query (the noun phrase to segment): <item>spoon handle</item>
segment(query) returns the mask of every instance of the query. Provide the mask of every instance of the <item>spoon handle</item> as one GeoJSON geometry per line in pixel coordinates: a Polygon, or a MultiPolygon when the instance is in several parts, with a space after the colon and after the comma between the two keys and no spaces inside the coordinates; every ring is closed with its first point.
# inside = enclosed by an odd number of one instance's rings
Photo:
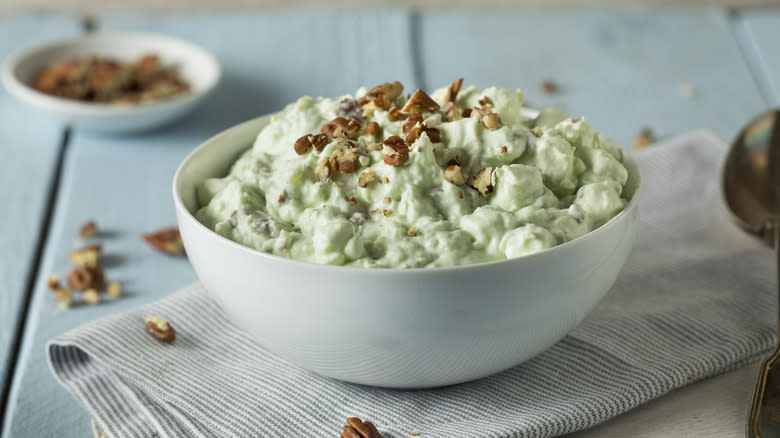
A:
{"type": "Polygon", "coordinates": [[[773,370],[780,359],[780,220],[775,220],[771,223],[777,266],[778,289],[777,294],[778,303],[777,312],[777,322],[778,338],[773,353],[761,362],[748,415],[746,438],[766,438],[780,436],[780,388],[776,388],[778,381],[777,370],[773,370]]]}

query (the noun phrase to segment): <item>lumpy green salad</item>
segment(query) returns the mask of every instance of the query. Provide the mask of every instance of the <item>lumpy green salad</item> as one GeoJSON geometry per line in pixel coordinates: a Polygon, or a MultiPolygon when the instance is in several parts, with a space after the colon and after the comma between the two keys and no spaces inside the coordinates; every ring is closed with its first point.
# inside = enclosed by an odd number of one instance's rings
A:
{"type": "Polygon", "coordinates": [[[271,122],[260,132],[252,148],[240,156],[226,177],[206,179],[198,188],[198,220],[222,236],[258,250],[293,259],[318,263],[375,268],[445,267],[506,259],[538,252],[576,238],[594,230],[619,213],[627,203],[623,191],[629,177],[620,146],[602,137],[582,119],[572,119],[559,110],[546,110],[533,120],[522,116],[523,92],[493,87],[480,90],[473,86],[462,88],[462,79],[429,95],[419,90],[407,95],[398,81],[337,98],[302,97],[271,118],[271,122]]]}

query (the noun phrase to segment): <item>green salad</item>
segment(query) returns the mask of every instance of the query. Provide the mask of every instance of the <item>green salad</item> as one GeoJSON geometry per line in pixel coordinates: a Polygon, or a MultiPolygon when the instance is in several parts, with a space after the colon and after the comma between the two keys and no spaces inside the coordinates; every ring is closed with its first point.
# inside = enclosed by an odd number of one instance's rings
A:
{"type": "Polygon", "coordinates": [[[355,94],[333,98],[302,97],[271,118],[271,122],[260,132],[253,146],[237,160],[226,177],[206,179],[198,188],[199,209],[195,215],[203,224],[228,239],[274,255],[317,263],[375,268],[445,267],[514,258],[538,252],[582,236],[607,222],[627,205],[622,193],[629,177],[620,147],[601,136],[583,119],[572,119],[560,110],[544,110],[534,120],[522,116],[523,92],[499,88],[462,87],[462,79],[429,95],[420,90],[404,95],[402,83],[386,83],[369,90],[362,88],[355,94]]]}

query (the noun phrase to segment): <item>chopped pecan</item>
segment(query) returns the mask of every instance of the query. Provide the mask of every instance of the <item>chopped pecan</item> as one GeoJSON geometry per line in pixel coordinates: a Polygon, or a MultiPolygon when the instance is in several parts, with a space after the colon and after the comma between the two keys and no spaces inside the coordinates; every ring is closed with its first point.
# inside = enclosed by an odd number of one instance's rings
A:
{"type": "Polygon", "coordinates": [[[325,157],[319,161],[315,169],[315,173],[319,181],[323,182],[327,181],[330,176],[331,172],[331,164],[329,158],[325,157]]]}
{"type": "Polygon", "coordinates": [[[82,298],[83,302],[89,305],[95,305],[100,304],[101,300],[100,294],[98,290],[93,288],[85,290],[82,294],[82,298]]]}
{"type": "Polygon", "coordinates": [[[455,103],[457,98],[457,96],[462,86],[463,80],[463,78],[459,78],[459,79],[450,84],[449,89],[448,87],[449,95],[449,102],[455,103]]]}
{"type": "Polygon", "coordinates": [[[494,187],[492,181],[493,167],[485,167],[469,178],[468,185],[480,192],[484,196],[486,196],[492,192],[494,187]]]}
{"type": "Polygon", "coordinates": [[[407,235],[407,236],[412,237],[414,237],[418,236],[418,231],[413,227],[412,227],[408,230],[407,235]]]}
{"type": "Polygon", "coordinates": [[[80,291],[84,291],[88,289],[100,289],[104,283],[104,276],[103,269],[98,266],[80,266],[73,269],[68,275],[67,279],[68,283],[72,288],[80,291]]]}
{"type": "Polygon", "coordinates": [[[543,134],[542,129],[538,127],[535,127],[530,130],[530,131],[535,137],[540,138],[543,134]]]}
{"type": "Polygon", "coordinates": [[[331,167],[340,173],[345,174],[354,172],[358,164],[358,156],[353,148],[344,148],[336,151],[331,158],[331,167]]]}
{"type": "Polygon", "coordinates": [[[442,141],[441,134],[438,128],[430,127],[425,126],[423,130],[427,134],[429,138],[432,143],[439,143],[442,141]]]}
{"type": "Polygon", "coordinates": [[[457,105],[453,102],[449,102],[444,105],[443,110],[445,112],[444,119],[449,122],[462,119],[463,117],[457,105]]]}
{"type": "Polygon", "coordinates": [[[341,438],[382,438],[382,436],[374,425],[374,424],[369,421],[363,421],[356,417],[351,417],[346,420],[347,424],[343,429],[341,436],[341,438]]]}
{"type": "Polygon", "coordinates": [[[299,138],[294,145],[294,149],[298,155],[302,155],[309,151],[312,146],[313,148],[319,152],[327,145],[330,140],[329,136],[323,133],[314,135],[307,134],[299,138]]]}
{"type": "Polygon", "coordinates": [[[444,179],[453,184],[458,185],[462,185],[466,183],[466,180],[459,165],[450,165],[445,169],[443,173],[444,179]]]}
{"type": "Polygon", "coordinates": [[[380,136],[381,134],[381,128],[379,124],[375,121],[371,121],[373,122],[368,123],[366,127],[364,129],[364,134],[372,136],[376,138],[380,136]]]}
{"type": "Polygon", "coordinates": [[[402,126],[402,132],[406,134],[410,132],[416,125],[422,123],[423,119],[420,113],[411,113],[408,117],[406,122],[402,126]]]}
{"type": "Polygon", "coordinates": [[[141,236],[143,240],[156,249],[166,254],[173,256],[177,256],[184,255],[185,251],[179,230],[175,227],[163,229],[149,234],[142,234],[141,236]]]}
{"type": "Polygon", "coordinates": [[[640,150],[645,148],[652,144],[655,140],[652,131],[646,127],[642,128],[632,142],[632,148],[635,150],[640,150]]]}
{"type": "Polygon", "coordinates": [[[73,294],[71,288],[58,288],[53,291],[55,301],[63,308],[67,308],[71,307],[73,300],[73,294]]]}
{"type": "Polygon", "coordinates": [[[391,136],[382,142],[384,154],[385,152],[384,162],[389,165],[394,166],[400,166],[406,163],[409,157],[409,148],[399,136],[391,136]]]}
{"type": "Polygon", "coordinates": [[[389,112],[388,113],[388,121],[393,122],[401,119],[402,115],[399,109],[397,107],[395,108],[391,108],[389,112]]]}
{"type": "Polygon", "coordinates": [[[463,118],[467,118],[471,117],[472,109],[473,108],[464,108],[461,114],[463,118]]]}
{"type": "Polygon", "coordinates": [[[383,215],[386,217],[390,217],[392,215],[392,211],[387,209],[384,209],[383,211],[383,215]]]}
{"type": "Polygon", "coordinates": [[[313,146],[311,140],[312,135],[306,134],[297,139],[294,145],[294,150],[298,155],[302,155],[308,152],[311,148],[313,146]]]}
{"type": "Polygon", "coordinates": [[[540,81],[539,87],[540,86],[541,91],[547,94],[551,94],[555,93],[558,89],[558,87],[556,83],[550,78],[545,78],[540,81]]]}
{"type": "Polygon", "coordinates": [[[107,284],[106,288],[106,292],[110,299],[116,299],[120,297],[122,293],[121,283],[117,281],[112,281],[107,284]]]}
{"type": "Polygon", "coordinates": [[[478,100],[478,103],[483,106],[490,105],[490,103],[487,97],[485,96],[482,97],[482,98],[478,100]]]}
{"type": "Polygon", "coordinates": [[[309,140],[316,151],[321,152],[324,148],[330,141],[329,137],[325,134],[317,134],[309,136],[309,140]]]}
{"type": "Polygon", "coordinates": [[[172,326],[165,320],[157,316],[148,316],[145,321],[145,325],[149,333],[157,339],[164,342],[170,342],[174,341],[176,337],[176,333],[172,326]]]}
{"type": "Polygon", "coordinates": [[[56,274],[52,274],[48,277],[47,282],[47,286],[53,291],[54,291],[60,288],[60,280],[58,275],[56,274]]]}
{"type": "Polygon", "coordinates": [[[376,179],[376,175],[374,171],[368,170],[363,172],[359,175],[358,182],[358,187],[365,188],[372,182],[376,179]]]}
{"type": "Polygon", "coordinates": [[[427,111],[434,111],[440,108],[439,104],[435,102],[432,98],[421,90],[417,89],[401,110],[401,113],[421,113],[427,111]]]}
{"type": "Polygon", "coordinates": [[[403,86],[399,81],[395,81],[392,83],[384,83],[373,88],[357,101],[364,109],[364,114],[369,113],[376,109],[388,110],[391,104],[403,91],[403,86]]]}
{"type": "Polygon", "coordinates": [[[481,109],[475,107],[471,109],[469,117],[474,118],[481,121],[481,120],[486,113],[486,112],[481,110],[481,109]]]}
{"type": "Polygon", "coordinates": [[[79,230],[78,235],[80,238],[85,239],[95,237],[97,234],[97,226],[95,221],[89,220],[82,225],[79,230]]]}
{"type": "Polygon", "coordinates": [[[503,155],[507,153],[508,151],[508,147],[506,145],[502,145],[500,148],[500,154],[503,155]]]}
{"type": "Polygon", "coordinates": [[[481,121],[484,126],[490,130],[495,130],[499,128],[501,124],[501,120],[499,115],[495,113],[488,113],[482,117],[481,121]]]}
{"type": "Polygon", "coordinates": [[[69,261],[73,264],[79,266],[93,266],[97,265],[100,256],[102,252],[102,245],[98,244],[94,244],[72,251],[69,255],[69,261]]]}
{"type": "Polygon", "coordinates": [[[415,142],[419,137],[422,133],[426,133],[432,143],[439,143],[442,141],[440,132],[437,128],[431,127],[426,126],[424,123],[420,123],[410,130],[405,140],[407,144],[411,144],[415,142]]]}
{"type": "Polygon", "coordinates": [[[348,119],[341,117],[336,118],[321,127],[321,132],[327,136],[329,140],[336,138],[354,138],[358,135],[362,122],[357,117],[352,116],[348,119]]]}
{"type": "Polygon", "coordinates": [[[339,102],[340,104],[339,108],[336,112],[337,115],[343,117],[355,116],[359,116],[363,113],[362,109],[356,100],[351,98],[344,98],[339,102]]]}

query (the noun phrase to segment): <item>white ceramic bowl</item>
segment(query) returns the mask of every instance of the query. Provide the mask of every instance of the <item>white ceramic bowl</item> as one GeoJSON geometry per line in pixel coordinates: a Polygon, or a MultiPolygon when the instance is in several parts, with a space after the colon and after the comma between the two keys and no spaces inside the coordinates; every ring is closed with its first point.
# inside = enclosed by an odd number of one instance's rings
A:
{"type": "Polygon", "coordinates": [[[448,268],[422,269],[366,269],[315,264],[283,258],[248,248],[218,235],[197,221],[192,213],[197,210],[196,185],[208,177],[225,176],[234,160],[252,145],[257,134],[269,122],[268,116],[242,123],[206,141],[185,159],[174,177],[173,192],[180,231],[190,260],[209,293],[219,302],[228,316],[263,346],[292,363],[319,374],[356,383],[394,388],[423,388],[453,384],[483,377],[519,364],[545,350],[573,329],[610,289],[631,248],[638,211],[639,173],[634,161],[626,155],[625,163],[631,175],[626,194],[631,197],[626,209],[602,227],[575,240],[529,256],[502,261],[448,268]]]}
{"type": "Polygon", "coordinates": [[[9,92],[22,102],[66,123],[88,130],[117,133],[144,130],[159,126],[182,116],[197,106],[213,89],[219,81],[221,74],[220,65],[210,53],[188,42],[168,36],[142,33],[94,33],[86,36],[63,40],[21,51],[7,59],[2,70],[2,81],[9,92]],[[106,56],[124,60],[133,60],[147,53],[157,53],[165,65],[175,65],[181,77],[190,83],[191,91],[187,94],[146,104],[122,105],[99,103],[88,103],[51,96],[34,89],[32,85],[37,74],[50,63],[88,55],[106,56]]]}

